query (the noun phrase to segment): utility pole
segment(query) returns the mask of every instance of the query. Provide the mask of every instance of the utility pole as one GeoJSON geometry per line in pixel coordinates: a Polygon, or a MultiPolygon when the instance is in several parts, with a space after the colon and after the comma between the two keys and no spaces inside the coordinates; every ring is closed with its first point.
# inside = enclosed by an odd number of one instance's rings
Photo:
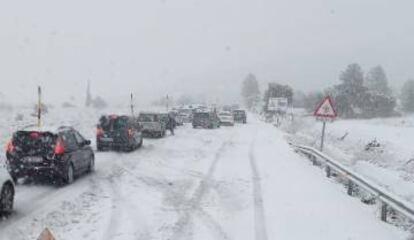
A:
{"type": "Polygon", "coordinates": [[[133,97],[133,93],[131,93],[130,98],[130,103],[131,113],[133,117],[134,115],[134,110],[133,97]]]}
{"type": "Polygon", "coordinates": [[[92,102],[91,87],[90,80],[88,80],[87,85],[86,93],[86,97],[85,106],[88,107],[90,106],[92,102]]]}
{"type": "Polygon", "coordinates": [[[167,93],[166,100],[166,107],[168,113],[169,111],[169,97],[167,93]]]}
{"type": "Polygon", "coordinates": [[[41,115],[42,109],[41,94],[41,88],[42,87],[38,86],[38,97],[37,112],[38,127],[40,128],[41,126],[41,115]]]}

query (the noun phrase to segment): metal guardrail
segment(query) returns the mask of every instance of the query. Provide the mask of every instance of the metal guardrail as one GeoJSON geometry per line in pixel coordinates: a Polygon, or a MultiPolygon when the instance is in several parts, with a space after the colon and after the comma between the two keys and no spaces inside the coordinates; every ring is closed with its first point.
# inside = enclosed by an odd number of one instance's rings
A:
{"type": "Polygon", "coordinates": [[[297,151],[305,155],[315,164],[322,162],[325,166],[327,177],[331,177],[331,172],[333,171],[342,174],[344,178],[348,181],[348,195],[352,195],[354,186],[356,185],[375,196],[381,203],[381,221],[387,221],[387,217],[388,207],[398,212],[406,217],[412,221],[414,221],[414,206],[403,199],[388,191],[379,185],[374,183],[360,175],[351,169],[342,164],[338,162],[316,149],[311,147],[300,145],[291,144],[297,151]]]}

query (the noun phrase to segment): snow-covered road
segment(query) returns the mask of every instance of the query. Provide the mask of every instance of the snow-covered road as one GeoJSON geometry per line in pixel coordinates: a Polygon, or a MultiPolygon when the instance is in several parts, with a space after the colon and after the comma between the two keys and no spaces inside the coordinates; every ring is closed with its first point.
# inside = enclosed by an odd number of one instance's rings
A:
{"type": "Polygon", "coordinates": [[[278,129],[253,119],[249,124],[210,130],[193,129],[189,126],[180,127],[174,136],[168,136],[163,139],[146,139],[143,148],[133,153],[121,153],[105,152],[96,154],[96,170],[93,174],[82,177],[73,184],[62,188],[52,186],[18,185],[15,208],[16,212],[11,218],[0,222],[0,240],[23,240],[35,239],[44,227],[49,227],[59,240],[87,239],[106,240],[158,239],[162,240],[199,239],[269,240],[276,239],[406,239],[407,233],[377,220],[376,208],[361,204],[358,199],[348,197],[342,187],[324,178],[323,173],[291,150],[278,129]]]}

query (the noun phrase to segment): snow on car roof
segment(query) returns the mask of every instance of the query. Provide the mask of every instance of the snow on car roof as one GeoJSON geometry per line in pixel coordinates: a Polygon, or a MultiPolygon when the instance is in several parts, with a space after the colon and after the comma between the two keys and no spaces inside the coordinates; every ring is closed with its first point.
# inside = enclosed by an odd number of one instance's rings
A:
{"type": "Polygon", "coordinates": [[[18,130],[19,131],[26,131],[31,132],[29,131],[45,132],[49,132],[54,133],[63,131],[73,129],[71,126],[58,126],[60,127],[52,126],[40,126],[40,127],[36,125],[28,125],[18,130]]]}

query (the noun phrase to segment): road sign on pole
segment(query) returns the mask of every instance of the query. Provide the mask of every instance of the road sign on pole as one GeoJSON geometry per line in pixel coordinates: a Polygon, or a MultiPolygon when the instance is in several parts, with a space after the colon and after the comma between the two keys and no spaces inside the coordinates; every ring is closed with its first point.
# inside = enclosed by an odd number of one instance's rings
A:
{"type": "Polygon", "coordinates": [[[323,151],[324,145],[325,132],[326,128],[326,123],[328,120],[332,121],[337,117],[337,113],[333,102],[331,97],[330,96],[326,96],[318,105],[316,109],[315,108],[314,116],[318,119],[322,120],[323,124],[322,129],[321,139],[320,146],[320,151],[323,151]]]}
{"type": "Polygon", "coordinates": [[[330,96],[326,96],[318,105],[313,115],[319,118],[335,119],[337,117],[337,113],[335,108],[331,97],[330,96]]]}

